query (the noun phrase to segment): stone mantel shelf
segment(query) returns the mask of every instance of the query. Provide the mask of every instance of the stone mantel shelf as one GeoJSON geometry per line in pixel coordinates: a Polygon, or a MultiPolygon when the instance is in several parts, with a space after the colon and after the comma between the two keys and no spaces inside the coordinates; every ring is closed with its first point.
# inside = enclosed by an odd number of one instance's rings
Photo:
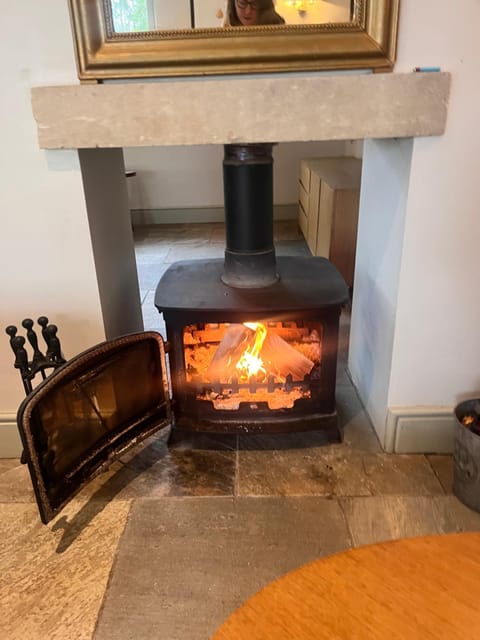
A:
{"type": "Polygon", "coordinates": [[[33,113],[37,122],[40,147],[44,149],[133,147],[138,146],[220,144],[240,142],[275,142],[428,136],[443,134],[445,129],[450,83],[450,73],[349,74],[321,76],[293,76],[210,79],[188,79],[153,82],[39,87],[31,89],[33,113]]]}

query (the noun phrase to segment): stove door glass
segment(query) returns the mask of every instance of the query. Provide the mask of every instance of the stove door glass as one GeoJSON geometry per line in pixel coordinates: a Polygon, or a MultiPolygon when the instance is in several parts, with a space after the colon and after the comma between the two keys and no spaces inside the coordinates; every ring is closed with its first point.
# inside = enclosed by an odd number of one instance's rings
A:
{"type": "Polygon", "coordinates": [[[165,351],[162,337],[153,331],[128,336],[101,344],[73,358],[44,381],[25,399],[18,411],[18,424],[42,520],[45,524],[91,479],[127,450],[160,428],[170,423],[170,406],[165,361],[165,351]]]}

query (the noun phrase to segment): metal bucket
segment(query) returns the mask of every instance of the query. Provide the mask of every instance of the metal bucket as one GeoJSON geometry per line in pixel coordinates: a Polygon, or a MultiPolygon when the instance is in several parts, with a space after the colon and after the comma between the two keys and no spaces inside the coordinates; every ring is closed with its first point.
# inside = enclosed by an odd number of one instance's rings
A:
{"type": "Polygon", "coordinates": [[[464,504],[475,511],[480,513],[480,435],[472,431],[462,423],[466,415],[480,415],[480,399],[466,400],[455,407],[455,414],[453,468],[453,493],[464,504]]]}

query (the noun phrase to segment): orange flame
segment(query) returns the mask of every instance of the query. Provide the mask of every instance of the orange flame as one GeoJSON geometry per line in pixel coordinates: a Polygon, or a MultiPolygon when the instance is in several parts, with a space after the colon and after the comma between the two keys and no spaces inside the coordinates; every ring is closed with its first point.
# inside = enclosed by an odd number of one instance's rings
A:
{"type": "Polygon", "coordinates": [[[240,376],[248,379],[259,374],[259,373],[266,374],[262,359],[259,356],[262,347],[267,334],[267,330],[266,326],[260,323],[251,322],[247,322],[243,325],[255,332],[254,343],[246,349],[240,358],[236,365],[236,369],[240,371],[240,376]]]}

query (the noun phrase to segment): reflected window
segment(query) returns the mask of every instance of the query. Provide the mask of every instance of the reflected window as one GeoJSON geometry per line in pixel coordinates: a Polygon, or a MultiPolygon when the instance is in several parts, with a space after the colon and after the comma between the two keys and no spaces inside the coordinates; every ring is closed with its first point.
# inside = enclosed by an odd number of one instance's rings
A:
{"type": "MultiPolygon", "coordinates": [[[[220,28],[224,26],[227,0],[109,0],[111,8],[115,33],[123,33],[142,32],[156,30],[177,30],[197,28],[220,28]]],[[[353,15],[354,0],[272,0],[275,9],[285,21],[287,25],[305,24],[305,25],[349,22],[353,15]]],[[[246,7],[250,6],[247,0],[246,7]]]]}
{"type": "Polygon", "coordinates": [[[156,24],[154,6],[154,0],[110,0],[111,4],[114,27],[116,33],[148,31],[154,29],[156,24]]]}

